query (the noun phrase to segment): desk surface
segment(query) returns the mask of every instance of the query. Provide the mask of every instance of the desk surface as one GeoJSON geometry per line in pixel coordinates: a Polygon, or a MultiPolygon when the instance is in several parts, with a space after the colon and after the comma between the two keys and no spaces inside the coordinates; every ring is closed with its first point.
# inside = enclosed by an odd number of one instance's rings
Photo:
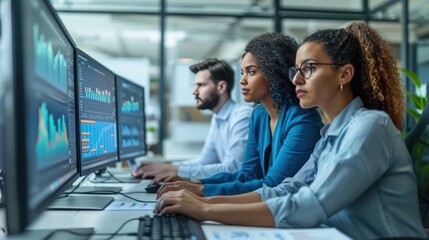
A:
{"type": "MultiPolygon", "coordinates": [[[[62,211],[50,210],[44,212],[28,229],[34,230],[43,229],[76,228],[86,228],[90,227],[94,228],[96,233],[114,233],[125,221],[145,215],[152,215],[152,211],[80,211],[72,210],[62,211]]],[[[207,239],[242,239],[336,239],[350,239],[333,228],[325,229],[290,229],[262,228],[235,226],[229,226],[208,222],[203,224],[203,229],[206,235],[207,239]]],[[[141,192],[129,195],[140,200],[147,201],[156,201],[156,194],[141,193],[150,180],[143,180],[138,184],[122,183],[96,184],[103,186],[123,186],[122,192],[141,192]]],[[[120,233],[136,233],[138,226],[138,220],[130,222],[123,227],[120,233]]],[[[133,201],[121,195],[111,195],[115,197],[115,201],[131,202],[133,201]]],[[[135,239],[135,236],[118,236],[113,239],[135,239]]],[[[108,236],[92,236],[91,239],[106,239],[108,236]]],[[[82,185],[95,185],[87,181],[82,185]]],[[[119,174],[125,174],[129,175],[129,173],[116,173],[119,174]]]]}
{"type": "MultiPolygon", "coordinates": [[[[114,233],[125,221],[145,215],[153,215],[152,211],[102,211],[52,210],[48,210],[43,213],[34,223],[30,225],[28,229],[34,230],[41,229],[75,228],[84,228],[90,227],[94,228],[96,233],[114,233]]],[[[127,183],[121,183],[95,184],[87,181],[81,185],[84,186],[122,186],[122,192],[135,198],[144,201],[156,201],[156,194],[143,193],[145,187],[151,180],[142,180],[139,184],[127,183]]],[[[125,225],[121,232],[126,233],[136,232],[138,227],[138,221],[136,220],[125,225]]],[[[114,201],[132,202],[134,201],[121,195],[108,195],[110,196],[114,196],[114,201]]],[[[113,239],[135,239],[135,236],[118,236],[113,239]]],[[[116,173],[115,176],[120,177],[129,176],[129,173],[116,173]]],[[[106,239],[108,236],[94,236],[90,239],[106,239]]]]}

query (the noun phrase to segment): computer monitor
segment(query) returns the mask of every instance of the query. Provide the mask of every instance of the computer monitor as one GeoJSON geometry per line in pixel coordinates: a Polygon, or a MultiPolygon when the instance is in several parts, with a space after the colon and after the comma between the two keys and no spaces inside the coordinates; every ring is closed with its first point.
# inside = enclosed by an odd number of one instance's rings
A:
{"type": "Polygon", "coordinates": [[[8,234],[20,233],[53,201],[78,178],[79,172],[77,167],[75,97],[74,44],[48,0],[3,0],[1,8],[2,36],[2,52],[3,56],[1,76],[5,89],[4,108],[5,140],[6,196],[6,213],[8,234]]]}
{"type": "MultiPolygon", "coordinates": [[[[116,164],[118,158],[117,135],[116,104],[116,96],[115,75],[108,69],[81,50],[76,48],[76,77],[77,81],[76,86],[78,117],[77,131],[78,167],[81,176],[89,174],[105,168],[107,166],[116,164]]],[[[110,196],[69,196],[70,193],[75,192],[80,193],[98,191],[92,188],[79,187],[77,190],[75,187],[66,191],[64,196],[53,203],[48,208],[52,210],[103,210],[114,198],[110,196]]],[[[112,193],[121,191],[121,187],[103,187],[102,191],[107,191],[112,193]]]]}
{"type": "Polygon", "coordinates": [[[76,71],[77,79],[79,131],[79,149],[80,157],[79,166],[81,175],[86,175],[111,165],[115,165],[118,160],[117,129],[116,110],[116,97],[115,74],[81,50],[77,49],[76,61],[77,65],[76,71]]]}
{"type": "Polygon", "coordinates": [[[119,160],[120,161],[129,161],[132,166],[135,165],[135,158],[147,155],[146,135],[145,126],[145,115],[144,88],[122,77],[117,75],[116,78],[117,91],[118,127],[119,160]]]}
{"type": "MultiPolygon", "coordinates": [[[[4,90],[5,88],[4,84],[3,79],[0,74],[0,208],[4,207],[4,205],[5,199],[3,186],[4,182],[4,128],[4,90]]],[[[1,18],[1,12],[0,13],[0,73],[2,72],[3,64],[2,66],[3,58],[3,53],[2,55],[4,45],[2,43],[1,18]]],[[[1,11],[1,6],[0,5],[0,9],[1,11]]]]}
{"type": "MultiPolygon", "coordinates": [[[[4,207],[5,197],[4,193],[5,194],[3,186],[4,186],[4,173],[5,167],[4,158],[5,160],[4,151],[4,147],[5,143],[4,140],[4,136],[3,107],[3,96],[1,82],[1,78],[0,80],[0,208],[4,207]]],[[[1,70],[1,65],[0,68],[1,70]]]]}
{"type": "MultiPolygon", "coordinates": [[[[3,189],[4,183],[4,166],[5,168],[4,160],[5,156],[4,155],[4,112],[4,91],[5,87],[3,84],[2,77],[0,75],[0,208],[4,207],[5,198],[4,187],[3,189]]],[[[2,56],[2,46],[1,23],[0,26],[0,56],[2,56]]],[[[0,72],[2,72],[2,57],[0,57],[0,72]]],[[[1,16],[1,12],[0,15],[1,16]]]]}

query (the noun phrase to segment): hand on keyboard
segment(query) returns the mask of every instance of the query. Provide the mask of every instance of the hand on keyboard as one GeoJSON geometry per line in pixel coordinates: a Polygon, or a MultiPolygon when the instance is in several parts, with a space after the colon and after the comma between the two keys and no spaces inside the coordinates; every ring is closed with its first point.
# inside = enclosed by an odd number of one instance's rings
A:
{"type": "Polygon", "coordinates": [[[180,181],[177,181],[179,182],[175,182],[165,183],[162,187],[158,192],[157,195],[157,199],[161,197],[164,193],[171,191],[177,191],[183,189],[188,191],[198,196],[204,197],[204,186],[203,184],[180,181]]]}
{"type": "Polygon", "coordinates": [[[185,181],[189,181],[190,183],[189,179],[186,179],[181,177],[176,174],[168,173],[164,173],[156,176],[152,181],[152,183],[167,182],[185,181]]]}

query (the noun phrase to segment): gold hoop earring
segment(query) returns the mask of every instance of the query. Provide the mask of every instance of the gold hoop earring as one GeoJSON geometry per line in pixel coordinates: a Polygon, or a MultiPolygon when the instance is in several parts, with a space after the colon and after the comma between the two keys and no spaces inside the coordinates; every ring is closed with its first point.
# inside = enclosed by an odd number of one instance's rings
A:
{"type": "Polygon", "coordinates": [[[343,92],[343,86],[344,85],[340,84],[340,91],[343,92]]]}

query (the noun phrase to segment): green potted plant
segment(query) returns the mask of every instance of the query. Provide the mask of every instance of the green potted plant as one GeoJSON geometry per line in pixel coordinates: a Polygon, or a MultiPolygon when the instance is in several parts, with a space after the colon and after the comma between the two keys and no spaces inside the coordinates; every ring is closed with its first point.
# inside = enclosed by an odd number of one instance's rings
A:
{"type": "MultiPolygon", "coordinates": [[[[422,134],[417,142],[415,142],[412,148],[411,154],[413,159],[413,163],[414,171],[416,175],[418,183],[419,198],[420,206],[422,213],[424,227],[429,228],[429,216],[423,216],[424,212],[429,211],[428,208],[429,196],[427,196],[429,192],[429,140],[426,134],[422,134]]],[[[417,123],[421,117],[423,111],[425,107],[427,100],[427,94],[426,89],[422,91],[422,82],[420,78],[413,72],[409,70],[405,69],[400,69],[408,78],[412,82],[416,88],[416,92],[406,92],[407,96],[413,104],[413,107],[407,107],[406,111],[409,115],[413,117],[417,123]]],[[[428,131],[424,129],[423,131],[428,131]]]]}
{"type": "Polygon", "coordinates": [[[411,92],[407,91],[406,94],[414,105],[414,108],[409,107],[408,106],[406,110],[408,114],[412,117],[413,117],[416,122],[420,119],[421,115],[422,112],[425,106],[427,99],[426,91],[422,91],[422,82],[418,75],[411,71],[406,69],[401,69],[401,70],[408,78],[414,85],[416,88],[416,92],[411,92]]]}

